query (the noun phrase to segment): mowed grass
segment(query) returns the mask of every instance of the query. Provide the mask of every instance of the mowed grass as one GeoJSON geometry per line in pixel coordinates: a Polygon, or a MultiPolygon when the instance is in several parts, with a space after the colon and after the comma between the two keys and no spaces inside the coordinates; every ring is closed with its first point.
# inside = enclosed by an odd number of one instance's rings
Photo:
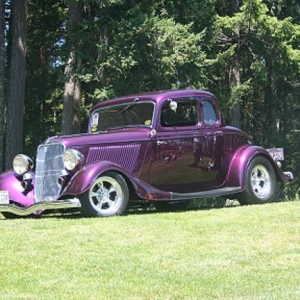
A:
{"type": "Polygon", "coordinates": [[[178,213],[130,213],[125,216],[111,218],[93,219],[83,218],[79,215],[71,217],[67,215],[45,215],[37,219],[0,220],[1,235],[0,252],[0,283],[1,299],[123,299],[277,299],[300,299],[300,201],[262,205],[203,210],[194,210],[178,213]]]}

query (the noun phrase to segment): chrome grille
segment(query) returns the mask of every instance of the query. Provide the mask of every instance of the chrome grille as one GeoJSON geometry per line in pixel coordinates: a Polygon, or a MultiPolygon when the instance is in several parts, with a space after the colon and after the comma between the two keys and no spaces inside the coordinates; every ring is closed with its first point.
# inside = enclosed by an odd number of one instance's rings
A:
{"type": "Polygon", "coordinates": [[[35,196],[35,202],[47,201],[51,201],[55,200],[59,194],[60,190],[60,186],[57,181],[58,178],[62,171],[64,167],[62,157],[65,150],[65,145],[61,143],[51,143],[47,144],[39,145],[38,149],[36,161],[35,184],[34,183],[35,188],[34,192],[35,196]]]}

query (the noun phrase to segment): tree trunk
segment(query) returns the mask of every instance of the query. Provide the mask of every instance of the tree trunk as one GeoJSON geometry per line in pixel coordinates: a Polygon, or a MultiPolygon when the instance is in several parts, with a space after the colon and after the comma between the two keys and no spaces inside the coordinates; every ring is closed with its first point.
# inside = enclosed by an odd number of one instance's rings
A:
{"type": "MultiPolygon", "coordinates": [[[[233,58],[230,66],[229,75],[229,81],[230,87],[233,93],[235,88],[237,88],[240,84],[240,75],[239,56],[238,51],[239,53],[239,46],[237,46],[236,52],[233,58]]],[[[229,109],[229,125],[234,126],[240,128],[241,110],[240,103],[240,99],[234,99],[234,103],[232,105],[229,109]]],[[[235,16],[234,15],[239,9],[239,0],[232,0],[231,3],[231,16],[235,16]]],[[[235,34],[237,38],[237,42],[239,43],[239,28],[237,28],[235,34]]]]}
{"type": "Polygon", "coordinates": [[[6,163],[6,168],[10,168],[14,156],[22,151],[23,127],[24,102],[25,94],[25,84],[26,50],[26,36],[27,14],[27,0],[20,0],[16,1],[12,1],[11,30],[11,49],[9,65],[8,97],[7,110],[8,115],[7,122],[6,153],[5,161],[6,163]]]}
{"type": "Polygon", "coordinates": [[[240,0],[231,0],[231,18],[239,9],[239,4],[240,0]]]}
{"type": "Polygon", "coordinates": [[[74,34],[75,27],[79,24],[82,19],[83,4],[81,0],[77,2],[72,2],[69,4],[68,27],[68,32],[67,41],[70,51],[69,57],[66,65],[65,70],[66,81],[64,87],[63,105],[62,126],[62,134],[67,134],[78,133],[80,130],[80,122],[79,118],[76,113],[80,107],[81,97],[81,84],[80,80],[75,74],[80,70],[81,66],[81,61],[76,52],[76,47],[79,47],[77,40],[74,34]]]}
{"type": "Polygon", "coordinates": [[[4,149],[5,117],[4,115],[5,111],[5,94],[4,89],[5,67],[5,30],[4,32],[5,26],[5,0],[0,0],[0,65],[3,67],[0,67],[0,172],[4,171],[3,170],[4,164],[4,149]]]}
{"type": "MultiPolygon", "coordinates": [[[[234,92],[232,91],[240,85],[240,78],[239,59],[237,54],[233,57],[230,69],[229,81],[232,92],[233,94],[234,92]]],[[[240,128],[241,110],[240,103],[240,99],[234,99],[234,103],[232,105],[229,109],[229,115],[230,125],[235,127],[240,128]]]]}
{"type": "Polygon", "coordinates": [[[273,70],[273,60],[270,56],[266,61],[266,65],[268,72],[267,79],[268,77],[268,84],[265,90],[265,101],[267,125],[266,128],[267,128],[266,139],[267,145],[270,147],[276,147],[276,143],[279,139],[276,120],[277,120],[277,101],[275,93],[274,75],[273,70]]]}

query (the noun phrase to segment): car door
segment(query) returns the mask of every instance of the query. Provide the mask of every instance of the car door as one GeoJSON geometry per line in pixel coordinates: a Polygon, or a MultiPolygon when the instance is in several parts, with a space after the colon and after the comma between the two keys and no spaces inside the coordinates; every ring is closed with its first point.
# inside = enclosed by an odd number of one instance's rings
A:
{"type": "MultiPolygon", "coordinates": [[[[197,192],[217,187],[220,184],[217,182],[218,172],[217,166],[215,158],[216,152],[216,146],[219,141],[211,125],[206,128],[203,119],[202,108],[202,99],[181,98],[179,99],[168,99],[162,104],[160,122],[155,138],[152,142],[152,160],[149,180],[150,184],[162,190],[183,193],[197,192]]],[[[217,118],[215,114],[215,123],[217,118]]]]}

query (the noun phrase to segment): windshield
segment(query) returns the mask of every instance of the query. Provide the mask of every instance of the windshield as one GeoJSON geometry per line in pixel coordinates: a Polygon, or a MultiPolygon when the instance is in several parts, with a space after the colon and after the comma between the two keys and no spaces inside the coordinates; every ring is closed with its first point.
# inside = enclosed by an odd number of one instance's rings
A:
{"type": "Polygon", "coordinates": [[[152,124],[154,107],[154,103],[150,101],[145,101],[141,102],[137,101],[134,101],[116,105],[104,107],[94,111],[91,117],[90,122],[90,128],[91,132],[96,132],[114,128],[138,126],[151,126],[152,124]]]}

